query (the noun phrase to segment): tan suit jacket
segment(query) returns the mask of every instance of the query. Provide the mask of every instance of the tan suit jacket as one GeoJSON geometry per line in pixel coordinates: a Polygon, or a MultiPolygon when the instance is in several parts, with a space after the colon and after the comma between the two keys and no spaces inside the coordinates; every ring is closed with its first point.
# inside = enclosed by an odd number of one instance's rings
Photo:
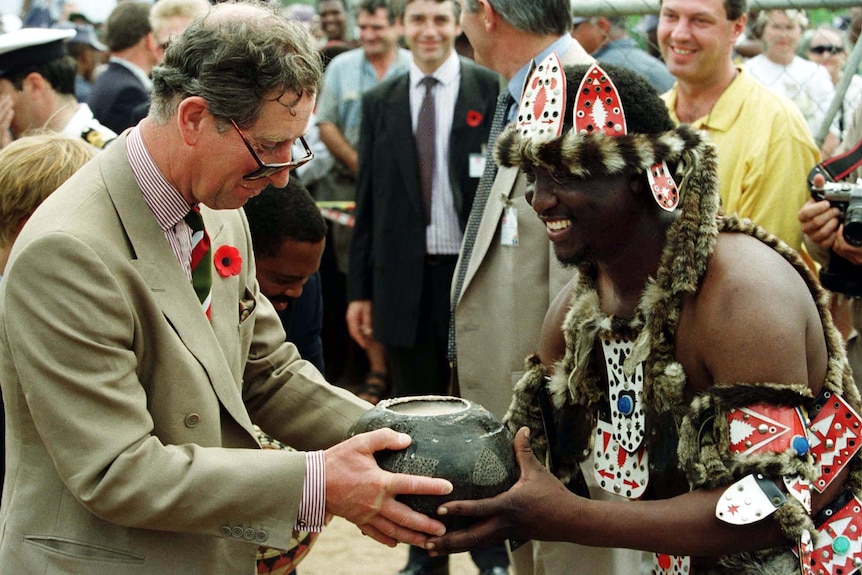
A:
{"type": "Polygon", "coordinates": [[[22,574],[254,574],[256,546],[288,547],[304,484],[305,454],[259,449],[252,426],[252,420],[273,436],[301,450],[321,449],[338,442],[367,405],[343,390],[328,385],[312,365],[300,359],[293,344],[287,343],[273,308],[258,290],[247,223],[241,210],[201,210],[214,247],[233,245],[244,260],[239,275],[222,278],[213,270],[212,324],[207,321],[189,282],[142,195],[129,167],[123,135],[52,195],[33,216],[16,243],[0,287],[0,380],[6,405],[8,467],[0,514],[0,572],[22,574]]]}
{"type": "MultiPolygon", "coordinates": [[[[455,308],[458,381],[461,395],[482,405],[501,418],[509,407],[513,385],[524,375],[524,358],[538,350],[539,336],[546,311],[553,299],[572,276],[575,271],[562,268],[554,255],[545,227],[525,200],[526,182],[524,175],[516,168],[499,168],[480,225],[460,296],[455,308]],[[519,246],[501,246],[501,224],[504,210],[509,204],[517,210],[519,246]]],[[[591,58],[576,41],[561,58],[564,66],[592,62],[591,58]]]]}

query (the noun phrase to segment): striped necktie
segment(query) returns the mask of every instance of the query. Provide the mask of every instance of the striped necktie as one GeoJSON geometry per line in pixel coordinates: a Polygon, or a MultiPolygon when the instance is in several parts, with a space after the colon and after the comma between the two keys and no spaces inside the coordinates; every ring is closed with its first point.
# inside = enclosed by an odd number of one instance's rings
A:
{"type": "Polygon", "coordinates": [[[212,285],[211,270],[212,256],[210,250],[210,239],[205,229],[199,206],[193,206],[184,219],[192,231],[191,244],[192,248],[190,265],[192,278],[192,284],[208,320],[210,318],[211,308],[211,289],[212,285]]]}
{"type": "Polygon", "coordinates": [[[497,173],[497,165],[494,160],[493,153],[497,139],[505,126],[509,108],[514,101],[508,90],[504,89],[498,97],[494,116],[492,120],[486,152],[484,170],[477,188],[465,231],[461,252],[461,257],[455,280],[455,286],[450,304],[450,311],[448,341],[448,358],[452,366],[457,364],[455,332],[455,308],[460,297],[476,238],[487,202],[497,173]]]}

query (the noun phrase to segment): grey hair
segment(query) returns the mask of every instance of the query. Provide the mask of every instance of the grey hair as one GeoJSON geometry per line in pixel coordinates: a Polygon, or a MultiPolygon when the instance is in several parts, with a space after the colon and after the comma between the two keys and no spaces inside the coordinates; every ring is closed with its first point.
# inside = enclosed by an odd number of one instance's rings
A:
{"type": "MultiPolygon", "coordinates": [[[[521,31],[541,35],[562,35],[570,32],[572,21],[570,0],[486,0],[494,9],[508,24],[521,31]]],[[[478,10],[478,0],[463,0],[464,10],[472,14],[478,10]]]]}
{"type": "Polygon", "coordinates": [[[211,113],[222,120],[233,119],[241,126],[253,124],[260,116],[263,105],[269,101],[279,101],[287,107],[289,102],[280,100],[287,95],[316,94],[322,75],[322,61],[308,32],[300,25],[279,14],[274,8],[263,4],[237,3],[230,2],[215,5],[208,13],[197,16],[183,33],[173,41],[166,51],[163,63],[154,69],[150,116],[156,123],[163,124],[175,113],[181,101],[189,96],[198,96],[205,99],[211,113]]]}

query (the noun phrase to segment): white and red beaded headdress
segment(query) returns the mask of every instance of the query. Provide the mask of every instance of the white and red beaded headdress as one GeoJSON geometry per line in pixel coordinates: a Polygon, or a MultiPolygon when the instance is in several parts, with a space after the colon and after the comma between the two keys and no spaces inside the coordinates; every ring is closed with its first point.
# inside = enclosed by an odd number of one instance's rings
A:
{"type": "MultiPolygon", "coordinates": [[[[655,133],[630,132],[620,94],[609,74],[597,64],[590,65],[580,82],[572,104],[572,128],[564,132],[567,91],[566,73],[556,53],[552,53],[534,68],[528,78],[521,99],[517,121],[507,127],[497,141],[495,157],[502,166],[517,166],[527,163],[558,171],[562,168],[577,177],[618,174],[628,171],[646,173],[655,201],[663,210],[672,211],[680,204],[680,193],[668,167],[668,162],[678,162],[684,154],[697,148],[706,141],[703,134],[685,125],[673,129],[655,133]]],[[[651,97],[660,102],[653,90],[651,97]]]]}

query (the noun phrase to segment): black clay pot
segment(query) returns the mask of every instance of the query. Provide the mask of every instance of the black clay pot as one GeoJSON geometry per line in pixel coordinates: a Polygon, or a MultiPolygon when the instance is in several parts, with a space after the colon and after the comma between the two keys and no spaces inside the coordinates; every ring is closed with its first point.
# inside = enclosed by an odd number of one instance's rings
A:
{"type": "Polygon", "coordinates": [[[436,510],[440,504],[452,500],[479,499],[493,496],[510,488],[517,480],[519,472],[514,456],[512,435],[500,420],[480,405],[461,398],[442,396],[420,396],[396,398],[383,401],[365,413],[351,428],[349,436],[386,427],[411,435],[413,440],[410,446],[400,451],[385,450],[377,453],[376,458],[381,468],[393,472],[449,479],[454,487],[453,493],[445,496],[404,495],[397,497],[413,509],[440,520],[450,529],[462,528],[472,522],[465,518],[438,516],[436,510]]]}

